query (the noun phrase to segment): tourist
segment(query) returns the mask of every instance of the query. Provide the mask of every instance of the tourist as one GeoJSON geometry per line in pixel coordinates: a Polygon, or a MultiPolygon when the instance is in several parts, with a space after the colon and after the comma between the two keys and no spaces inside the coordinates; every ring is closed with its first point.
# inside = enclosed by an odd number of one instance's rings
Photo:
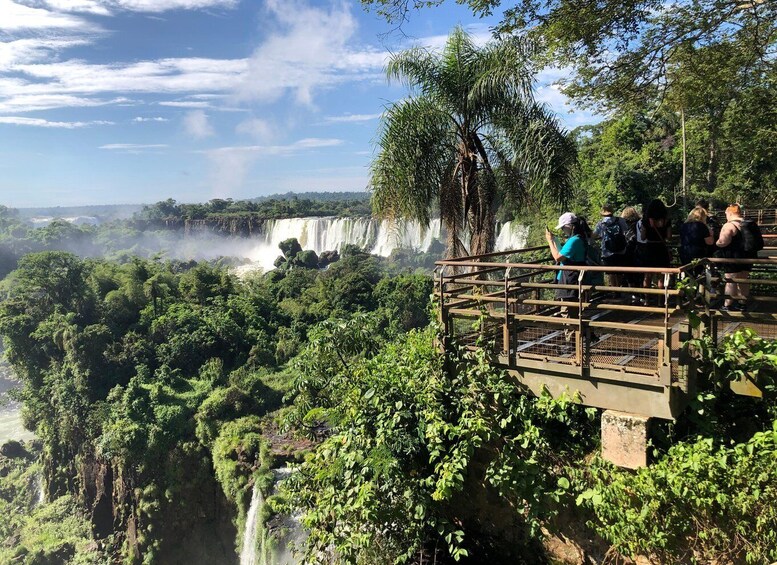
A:
{"type": "MultiPolygon", "coordinates": [[[[576,215],[570,212],[566,212],[560,216],[555,230],[561,230],[567,239],[563,246],[559,249],[558,244],[548,228],[545,234],[552,257],[561,266],[582,266],[586,265],[587,250],[588,246],[585,222],[580,220],[576,215]]],[[[560,284],[578,284],[579,271],[559,270],[555,280],[560,284]]],[[[560,299],[577,298],[577,291],[570,289],[558,289],[555,296],[560,299]]]]}
{"type": "MultiPolygon", "coordinates": [[[[637,237],[638,245],[638,263],[641,267],[653,269],[657,268],[662,269],[669,268],[671,261],[671,254],[668,244],[671,234],[671,225],[669,221],[667,206],[659,199],[654,199],[646,207],[642,218],[638,223],[637,237]]],[[[645,273],[643,283],[645,288],[650,288],[655,279],[658,288],[664,288],[664,277],[659,274],[651,273],[645,273]]]]}
{"type": "Polygon", "coordinates": [[[712,230],[713,242],[709,247],[709,257],[713,254],[716,248],[715,243],[719,237],[721,228],[721,223],[715,215],[709,201],[706,199],[700,199],[696,201],[695,207],[696,206],[704,209],[707,215],[706,225],[712,230]]]}
{"type": "Polygon", "coordinates": [[[707,210],[697,205],[689,214],[687,219],[680,228],[680,243],[679,252],[681,263],[686,265],[698,259],[704,258],[709,256],[709,247],[714,244],[713,231],[707,222],[708,216],[707,210]]]}
{"type": "MultiPolygon", "coordinates": [[[[641,218],[639,212],[633,207],[629,206],[624,209],[621,214],[621,218],[625,221],[627,229],[626,228],[627,249],[624,255],[624,266],[631,267],[637,267],[637,262],[636,258],[637,250],[637,225],[641,218]]],[[[630,287],[635,288],[641,287],[643,282],[643,276],[641,273],[633,272],[625,275],[624,280],[625,284],[630,287]]],[[[632,294],[632,302],[637,302],[638,298],[632,294]]]]}
{"type": "MultiPolygon", "coordinates": [[[[736,259],[757,259],[758,251],[763,248],[763,239],[759,229],[755,222],[744,220],[741,208],[738,204],[732,204],[725,210],[727,222],[722,226],[719,238],[716,243],[718,249],[715,253],[715,258],[736,259]]],[[[740,311],[744,309],[749,296],[749,284],[740,281],[747,280],[753,263],[723,263],[721,269],[724,273],[725,287],[724,291],[725,299],[723,307],[723,311],[740,311]]]]}
{"type": "MultiPolygon", "coordinates": [[[[601,262],[604,266],[621,267],[626,265],[626,254],[628,243],[626,234],[628,227],[624,219],[613,216],[614,209],[612,205],[606,203],[601,209],[602,220],[598,222],[593,232],[595,239],[601,239],[601,262]]],[[[623,282],[623,277],[616,273],[607,273],[608,285],[613,286],[621,286],[623,282]]]]}

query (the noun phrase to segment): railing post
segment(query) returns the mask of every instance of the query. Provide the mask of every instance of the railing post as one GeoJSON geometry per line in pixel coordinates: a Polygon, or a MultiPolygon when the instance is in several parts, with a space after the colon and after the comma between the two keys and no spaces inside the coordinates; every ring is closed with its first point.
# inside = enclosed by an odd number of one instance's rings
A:
{"type": "Polygon", "coordinates": [[[503,351],[508,357],[508,364],[511,350],[510,314],[509,295],[509,276],[511,268],[510,266],[505,269],[504,280],[504,313],[505,315],[503,331],[503,351]]]}
{"type": "Polygon", "coordinates": [[[577,355],[577,362],[582,371],[584,365],[587,365],[589,343],[588,326],[584,330],[583,323],[583,281],[587,272],[583,269],[579,271],[578,280],[578,327],[576,343],[577,355]]]}
{"type": "Polygon", "coordinates": [[[451,329],[449,326],[447,311],[445,304],[445,283],[444,278],[447,265],[443,265],[440,269],[439,274],[439,298],[440,302],[439,307],[439,321],[442,327],[443,335],[443,349],[447,350],[449,343],[453,336],[451,334],[451,329]]]}

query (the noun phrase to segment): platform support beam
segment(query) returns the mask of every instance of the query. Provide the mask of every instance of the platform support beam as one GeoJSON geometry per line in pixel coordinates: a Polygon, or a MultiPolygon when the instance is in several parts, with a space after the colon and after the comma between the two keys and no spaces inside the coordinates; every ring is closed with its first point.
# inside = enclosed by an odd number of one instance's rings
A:
{"type": "Polygon", "coordinates": [[[601,443],[602,457],[620,467],[631,469],[636,469],[647,465],[647,448],[650,417],[611,410],[606,410],[602,413],[601,422],[601,443]]]}

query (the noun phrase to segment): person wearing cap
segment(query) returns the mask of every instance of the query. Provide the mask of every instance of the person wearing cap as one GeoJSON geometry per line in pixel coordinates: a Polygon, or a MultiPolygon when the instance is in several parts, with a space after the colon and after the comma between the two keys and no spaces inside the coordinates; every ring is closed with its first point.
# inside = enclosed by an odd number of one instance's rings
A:
{"type": "MultiPolygon", "coordinates": [[[[585,230],[574,213],[566,212],[559,217],[558,224],[555,229],[563,232],[567,239],[563,246],[559,249],[558,245],[550,230],[546,230],[546,238],[553,259],[562,266],[582,266],[586,264],[587,244],[585,230]]],[[[579,272],[559,270],[555,279],[561,284],[577,284],[579,272]]],[[[578,296],[576,291],[560,289],[556,291],[557,298],[569,298],[578,296]]]]}
{"type": "MultiPolygon", "coordinates": [[[[624,219],[613,215],[615,207],[606,203],[601,210],[602,219],[594,228],[594,239],[601,239],[601,252],[602,264],[606,266],[619,267],[626,266],[627,237],[628,225],[624,219]]],[[[620,275],[607,272],[608,284],[612,286],[620,286],[621,280],[620,275]]]]}

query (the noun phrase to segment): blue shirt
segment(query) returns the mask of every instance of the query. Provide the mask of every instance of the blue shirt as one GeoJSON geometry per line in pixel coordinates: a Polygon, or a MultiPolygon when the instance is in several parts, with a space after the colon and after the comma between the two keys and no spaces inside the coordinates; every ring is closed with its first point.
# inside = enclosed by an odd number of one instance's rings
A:
{"type": "MultiPolygon", "coordinates": [[[[586,246],[583,238],[579,235],[572,235],[565,243],[559,252],[563,259],[560,259],[560,264],[565,265],[570,263],[579,264],[584,263],[586,259],[586,246]]],[[[560,281],[561,271],[559,271],[556,278],[560,281]]]]}

